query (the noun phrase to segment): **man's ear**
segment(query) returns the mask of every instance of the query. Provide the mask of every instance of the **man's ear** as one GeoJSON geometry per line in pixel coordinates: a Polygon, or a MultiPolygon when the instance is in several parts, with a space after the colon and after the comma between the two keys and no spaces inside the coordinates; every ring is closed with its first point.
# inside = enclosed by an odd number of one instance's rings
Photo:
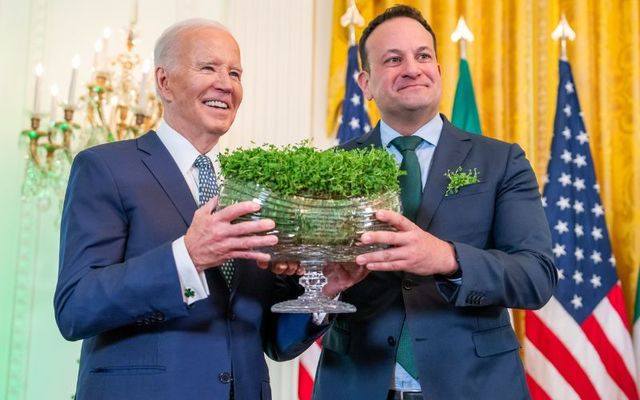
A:
{"type": "Polygon", "coordinates": [[[166,68],[161,66],[157,66],[155,70],[155,76],[156,86],[158,91],[162,98],[168,101],[172,101],[173,97],[172,92],[169,86],[169,77],[166,68]]]}
{"type": "Polygon", "coordinates": [[[370,100],[374,99],[369,90],[369,74],[367,71],[363,70],[359,72],[357,80],[358,84],[364,95],[365,99],[370,100]]]}

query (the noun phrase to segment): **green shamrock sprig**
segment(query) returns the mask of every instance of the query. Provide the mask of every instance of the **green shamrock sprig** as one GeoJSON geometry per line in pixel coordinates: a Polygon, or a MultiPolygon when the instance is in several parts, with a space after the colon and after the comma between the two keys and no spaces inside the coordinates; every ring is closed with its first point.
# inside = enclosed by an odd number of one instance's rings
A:
{"type": "Polygon", "coordinates": [[[447,170],[444,176],[448,177],[450,181],[445,192],[445,196],[447,196],[458,193],[461,187],[479,182],[479,171],[475,168],[472,170],[470,169],[465,173],[460,165],[455,171],[447,170]]]}

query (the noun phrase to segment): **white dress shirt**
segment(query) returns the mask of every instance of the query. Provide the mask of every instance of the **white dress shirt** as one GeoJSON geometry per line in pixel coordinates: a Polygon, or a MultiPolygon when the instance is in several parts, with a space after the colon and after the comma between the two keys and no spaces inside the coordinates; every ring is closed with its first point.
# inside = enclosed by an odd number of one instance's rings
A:
{"type": "MultiPolygon", "coordinates": [[[[186,182],[197,205],[198,202],[198,169],[193,165],[196,159],[200,154],[196,148],[184,137],[162,120],[156,132],[164,146],[165,146],[176,163],[186,182]]],[[[172,243],[173,254],[180,283],[183,300],[188,304],[207,298],[210,293],[204,272],[198,272],[187,251],[183,235],[172,243]],[[187,288],[192,290],[195,295],[188,297],[184,295],[187,288]]],[[[219,172],[218,151],[217,145],[206,154],[212,161],[215,173],[219,172]]]]}

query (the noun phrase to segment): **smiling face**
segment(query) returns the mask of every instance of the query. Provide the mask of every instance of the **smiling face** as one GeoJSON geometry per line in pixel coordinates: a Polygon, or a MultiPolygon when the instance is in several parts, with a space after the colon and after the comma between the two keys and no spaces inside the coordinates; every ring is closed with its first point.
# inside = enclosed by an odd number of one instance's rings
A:
{"type": "Polygon", "coordinates": [[[182,31],[176,40],[173,63],[168,66],[157,66],[156,71],[156,82],[165,107],[164,118],[170,126],[187,138],[199,150],[204,153],[214,146],[222,135],[227,132],[234,120],[238,108],[242,100],[243,92],[241,81],[242,72],[239,47],[230,33],[215,27],[199,27],[182,31]]]}
{"type": "Polygon", "coordinates": [[[374,99],[380,111],[382,119],[391,127],[403,134],[410,134],[437,115],[441,94],[441,75],[435,52],[433,37],[418,21],[407,17],[397,17],[384,22],[372,31],[365,44],[368,56],[369,70],[360,72],[358,81],[367,99],[374,99]]]}

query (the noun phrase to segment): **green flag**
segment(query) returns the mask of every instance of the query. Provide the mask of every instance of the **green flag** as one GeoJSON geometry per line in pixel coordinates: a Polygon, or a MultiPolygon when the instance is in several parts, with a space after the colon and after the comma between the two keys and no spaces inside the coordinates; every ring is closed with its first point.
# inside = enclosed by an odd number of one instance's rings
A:
{"type": "Polygon", "coordinates": [[[452,116],[452,124],[459,128],[472,133],[481,134],[481,128],[479,116],[476,103],[469,65],[466,59],[462,58],[460,61],[459,72],[459,77],[455,95],[452,116]]]}

